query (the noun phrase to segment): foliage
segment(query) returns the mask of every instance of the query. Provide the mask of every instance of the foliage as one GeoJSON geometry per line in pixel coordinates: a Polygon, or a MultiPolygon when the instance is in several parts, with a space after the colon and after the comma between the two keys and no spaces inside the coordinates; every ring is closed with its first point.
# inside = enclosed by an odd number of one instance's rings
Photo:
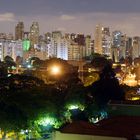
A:
{"type": "Polygon", "coordinates": [[[16,64],[13,59],[14,58],[12,58],[9,56],[5,56],[4,61],[6,63],[7,67],[11,68],[12,66],[16,66],[16,64]]]}
{"type": "Polygon", "coordinates": [[[32,57],[30,60],[30,65],[31,63],[33,67],[38,68],[40,67],[43,61],[41,60],[37,57],[32,57]]]}
{"type": "Polygon", "coordinates": [[[101,56],[96,56],[98,57],[93,57],[95,58],[91,61],[91,65],[98,71],[102,71],[103,70],[105,66],[110,65],[112,65],[112,62],[111,61],[106,59],[105,57],[101,56]]]}
{"type": "Polygon", "coordinates": [[[89,86],[95,82],[95,81],[99,80],[99,74],[94,72],[95,73],[89,73],[84,79],[84,85],[85,87],[89,86]]]}
{"type": "MultiPolygon", "coordinates": [[[[29,130],[36,135],[43,136],[45,131],[61,128],[60,127],[64,124],[70,121],[75,120],[87,120],[87,118],[92,119],[96,114],[102,116],[102,112],[105,110],[105,106],[110,99],[119,100],[123,99],[124,94],[120,87],[118,82],[112,69],[110,63],[107,62],[100,74],[100,79],[89,86],[85,87],[84,86],[79,79],[77,71],[74,67],[62,60],[53,58],[54,59],[44,61],[41,65],[49,69],[52,64],[60,64],[61,68],[63,74],[57,76],[49,75],[49,71],[43,71],[43,74],[46,74],[46,78],[54,82],[45,84],[45,82],[35,77],[24,75],[13,75],[9,77],[5,77],[1,78],[0,83],[0,124],[2,131],[6,133],[10,131],[19,132],[23,129],[23,132],[29,134],[29,130]]],[[[42,73],[38,70],[38,77],[41,77],[42,73]]]]}
{"type": "Polygon", "coordinates": [[[19,75],[15,75],[5,79],[6,82],[1,82],[1,86],[3,86],[3,88],[1,88],[0,101],[0,124],[2,131],[6,133],[10,131],[19,132],[20,132],[21,129],[26,130],[26,129],[34,131],[34,128],[37,128],[38,131],[40,131],[39,124],[36,124],[37,120],[39,120],[48,114],[55,118],[58,118],[59,121],[61,121],[61,117],[59,120],[59,108],[61,105],[60,100],[61,102],[59,95],[60,95],[58,90],[50,86],[48,86],[44,85],[42,81],[36,78],[32,77],[25,76],[19,75]],[[1,89],[5,88],[5,90],[1,89]]]}
{"type": "Polygon", "coordinates": [[[121,85],[122,88],[125,92],[125,100],[133,100],[134,97],[140,98],[140,95],[137,94],[137,90],[138,91],[140,87],[138,86],[132,87],[125,85],[121,85]]]}
{"type": "Polygon", "coordinates": [[[124,100],[124,92],[120,86],[118,81],[115,76],[115,74],[112,69],[110,65],[107,65],[103,70],[100,75],[100,79],[91,85],[92,86],[86,87],[88,88],[86,89],[91,91],[91,95],[94,99],[95,103],[101,108],[105,108],[105,107],[109,100],[124,100]]]}
{"type": "Polygon", "coordinates": [[[0,78],[2,78],[6,77],[8,73],[8,69],[6,64],[5,63],[0,61],[0,78]]]}
{"type": "Polygon", "coordinates": [[[33,73],[34,76],[39,78],[43,80],[46,84],[50,85],[54,85],[55,88],[62,90],[63,93],[69,86],[70,86],[81,82],[79,78],[78,77],[78,71],[77,67],[75,67],[67,63],[67,61],[61,59],[51,58],[51,59],[43,61],[39,69],[35,69],[37,70],[33,73]],[[52,72],[51,71],[53,66],[58,66],[60,69],[60,73],[58,74],[52,74],[52,72]]]}

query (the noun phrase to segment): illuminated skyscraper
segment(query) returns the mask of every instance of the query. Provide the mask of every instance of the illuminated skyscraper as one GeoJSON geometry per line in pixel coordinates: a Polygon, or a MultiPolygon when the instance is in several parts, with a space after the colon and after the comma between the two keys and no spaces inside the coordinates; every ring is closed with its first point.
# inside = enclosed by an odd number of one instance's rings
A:
{"type": "Polygon", "coordinates": [[[32,47],[37,44],[38,44],[39,40],[39,26],[38,22],[33,22],[33,23],[30,28],[30,37],[31,45],[32,47]]]}
{"type": "Polygon", "coordinates": [[[46,57],[48,60],[50,56],[51,58],[52,54],[52,34],[49,32],[48,31],[45,35],[45,42],[46,46],[45,49],[46,53],[46,57]]]}
{"type": "Polygon", "coordinates": [[[45,41],[46,43],[50,43],[51,42],[52,34],[49,32],[48,31],[45,35],[45,41]]]}
{"type": "Polygon", "coordinates": [[[15,40],[22,40],[24,37],[24,23],[23,22],[19,22],[15,28],[15,40]]]}
{"type": "Polygon", "coordinates": [[[81,54],[82,50],[82,47],[81,47],[76,43],[73,41],[71,41],[70,45],[68,47],[68,60],[77,60],[78,61],[82,59],[82,52],[81,54]]]}
{"type": "Polygon", "coordinates": [[[58,49],[61,45],[62,34],[61,31],[55,31],[53,32],[52,33],[52,50],[51,48],[52,52],[52,56],[57,57],[57,53],[59,52],[57,52],[58,50],[58,49]]]}
{"type": "Polygon", "coordinates": [[[91,36],[89,35],[88,34],[85,38],[85,42],[86,52],[86,56],[90,56],[92,51],[92,50],[91,46],[92,48],[91,41],[91,36]]]}
{"type": "Polygon", "coordinates": [[[140,55],[140,37],[137,36],[133,38],[132,52],[132,57],[133,59],[139,57],[140,55]]]}
{"type": "Polygon", "coordinates": [[[123,35],[121,31],[114,31],[112,34],[112,43],[111,52],[111,56],[112,60],[116,61],[114,62],[119,62],[120,56],[120,51],[121,47],[122,43],[121,45],[122,41],[121,43],[122,39],[122,37],[123,35]]]}
{"type": "Polygon", "coordinates": [[[127,37],[126,44],[126,57],[130,57],[128,56],[132,57],[132,38],[131,37],[127,37]]]}
{"type": "Polygon", "coordinates": [[[95,53],[102,54],[103,53],[102,48],[102,26],[101,25],[97,25],[96,27],[95,34],[95,38],[94,51],[95,53]]]}
{"type": "Polygon", "coordinates": [[[111,37],[109,29],[109,27],[103,27],[102,30],[102,50],[104,55],[111,57],[111,37]]]}
{"type": "Polygon", "coordinates": [[[56,31],[52,32],[51,47],[51,53],[52,51],[51,56],[59,58],[66,60],[68,60],[68,52],[69,40],[63,36],[62,35],[61,31],[56,31]]]}
{"type": "Polygon", "coordinates": [[[122,58],[124,58],[125,60],[126,56],[126,43],[127,39],[126,34],[125,34],[121,36],[121,45],[119,49],[119,60],[122,58]]]}
{"type": "Polygon", "coordinates": [[[121,31],[114,31],[112,34],[112,42],[113,46],[119,48],[121,45],[121,39],[122,35],[123,35],[121,31]]]}

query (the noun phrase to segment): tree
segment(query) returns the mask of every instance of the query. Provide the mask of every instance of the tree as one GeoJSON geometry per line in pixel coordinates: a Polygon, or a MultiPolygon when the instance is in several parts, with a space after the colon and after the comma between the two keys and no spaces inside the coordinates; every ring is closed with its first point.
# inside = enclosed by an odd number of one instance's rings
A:
{"type": "Polygon", "coordinates": [[[5,56],[4,61],[9,71],[10,70],[11,72],[13,65],[15,68],[16,64],[13,59],[14,58],[12,58],[9,56],[5,56]]]}
{"type": "Polygon", "coordinates": [[[112,62],[111,61],[106,59],[106,58],[102,56],[98,56],[96,57],[91,61],[91,65],[98,71],[99,71],[99,72],[103,70],[103,68],[107,65],[112,65],[112,62]]]}
{"type": "Polygon", "coordinates": [[[23,75],[16,74],[14,75],[13,75],[7,78],[7,82],[10,89],[14,90],[19,89],[25,89],[23,88],[28,89],[26,88],[30,89],[31,87],[31,89],[35,87],[43,87],[45,84],[43,81],[37,78],[36,77],[23,75]]]}
{"type": "Polygon", "coordinates": [[[67,91],[66,96],[65,94],[64,102],[66,110],[66,112],[69,112],[70,114],[71,119],[74,120],[87,120],[86,117],[84,110],[86,106],[85,97],[86,97],[85,90],[84,86],[79,84],[80,85],[74,85],[70,87],[69,88],[67,91]]]}
{"type": "Polygon", "coordinates": [[[8,72],[7,65],[3,62],[0,61],[0,78],[3,78],[7,76],[8,72]]]}
{"type": "Polygon", "coordinates": [[[95,81],[99,80],[99,74],[96,72],[91,72],[93,73],[89,73],[86,77],[85,75],[84,81],[84,85],[85,87],[89,86],[95,82],[95,81]]]}
{"type": "Polygon", "coordinates": [[[39,131],[37,132],[40,133],[49,126],[53,128],[54,129],[59,127],[64,123],[63,120],[63,116],[61,115],[59,111],[61,110],[63,103],[60,95],[59,90],[56,89],[50,86],[34,87],[36,86],[34,86],[30,88],[27,87],[17,88],[17,86],[13,86],[16,88],[14,90],[10,88],[8,89],[6,93],[1,92],[0,99],[0,127],[2,131],[3,135],[3,139],[5,137],[7,132],[13,131],[16,133],[20,132],[22,130],[30,130],[33,132],[39,131]],[[50,120],[50,123],[47,121],[50,120]]]}
{"type": "Polygon", "coordinates": [[[0,127],[2,136],[2,140],[3,139],[5,140],[6,134],[9,132],[13,132],[11,131],[18,132],[22,129],[26,129],[27,127],[27,119],[25,115],[16,105],[9,103],[7,103],[3,101],[3,103],[1,100],[0,105],[0,127]]]}
{"type": "Polygon", "coordinates": [[[113,71],[111,66],[110,65],[106,65],[100,75],[100,79],[94,83],[90,86],[89,85],[88,89],[91,90],[92,95],[95,101],[100,108],[104,108],[110,99],[111,100],[124,100],[124,92],[120,86],[118,80],[116,79],[114,71],[113,71]]]}
{"type": "Polygon", "coordinates": [[[37,57],[33,57],[30,59],[30,63],[34,66],[33,67],[39,68],[37,67],[40,67],[43,61],[41,60],[37,57]]]}
{"type": "Polygon", "coordinates": [[[40,67],[41,68],[36,69],[36,71],[32,74],[35,76],[41,79],[47,84],[53,84],[56,88],[63,89],[67,88],[68,85],[75,83],[79,83],[80,81],[80,79],[78,77],[78,68],[71,65],[67,63],[67,61],[61,59],[55,58],[51,58],[51,59],[43,61],[43,62],[40,67]],[[53,66],[58,67],[59,67],[59,74],[53,74],[52,71],[52,67],[55,67],[53,66]]]}

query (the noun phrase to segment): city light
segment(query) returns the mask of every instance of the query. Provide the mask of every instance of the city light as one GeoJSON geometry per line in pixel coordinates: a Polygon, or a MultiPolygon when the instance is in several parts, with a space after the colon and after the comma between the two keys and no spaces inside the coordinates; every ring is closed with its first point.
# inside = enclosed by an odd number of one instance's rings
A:
{"type": "Polygon", "coordinates": [[[124,79],[123,83],[131,87],[133,87],[137,86],[137,81],[135,80],[136,76],[137,75],[133,74],[129,73],[130,74],[127,74],[125,79],[124,79]]]}
{"type": "Polygon", "coordinates": [[[29,68],[33,67],[29,64],[27,66],[27,68],[31,69],[29,68]]]}
{"type": "Polygon", "coordinates": [[[84,105],[80,104],[70,104],[65,107],[69,110],[73,110],[78,109],[82,111],[85,109],[84,105]]]}
{"type": "Polygon", "coordinates": [[[50,69],[51,74],[56,75],[60,74],[61,72],[61,70],[59,66],[54,65],[54,67],[53,65],[50,69]]]}
{"type": "Polygon", "coordinates": [[[80,107],[77,105],[71,105],[70,107],[69,105],[69,110],[79,109],[78,108],[80,107]]]}

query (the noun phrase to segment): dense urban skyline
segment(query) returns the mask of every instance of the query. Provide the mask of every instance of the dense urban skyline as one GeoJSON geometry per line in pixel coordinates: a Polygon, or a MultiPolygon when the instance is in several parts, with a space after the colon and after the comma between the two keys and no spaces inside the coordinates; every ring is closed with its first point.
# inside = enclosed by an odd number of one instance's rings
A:
{"type": "Polygon", "coordinates": [[[16,0],[10,1],[6,0],[2,0],[0,7],[0,25],[1,27],[0,32],[10,32],[14,33],[14,28],[18,21],[23,21],[25,24],[26,30],[29,30],[29,26],[31,25],[32,21],[38,21],[40,26],[40,33],[44,33],[48,31],[57,30],[61,30],[65,32],[76,32],[90,34],[94,34],[96,24],[100,23],[105,26],[109,26],[113,30],[120,30],[130,36],[135,36],[140,35],[140,31],[138,30],[140,21],[139,17],[140,15],[140,8],[139,10],[140,0],[122,0],[124,1],[119,0],[115,1],[109,0],[104,1],[104,0],[68,0],[53,0],[55,1],[47,0],[32,0],[28,1],[26,0],[22,1],[16,0]]]}

